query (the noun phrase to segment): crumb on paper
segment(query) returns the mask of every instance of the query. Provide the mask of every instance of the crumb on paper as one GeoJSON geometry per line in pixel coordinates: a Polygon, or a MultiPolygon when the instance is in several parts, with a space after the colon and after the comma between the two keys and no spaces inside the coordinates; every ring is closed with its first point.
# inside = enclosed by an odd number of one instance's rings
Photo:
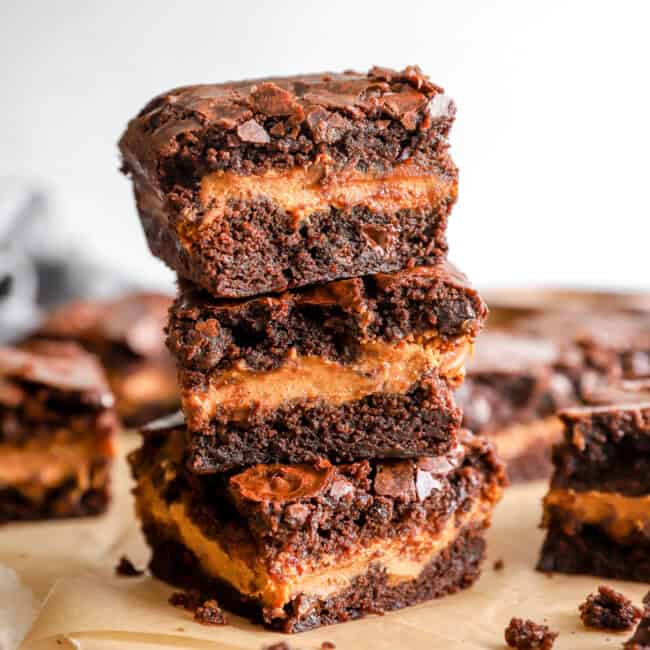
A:
{"type": "Polygon", "coordinates": [[[558,635],[558,633],[550,631],[548,626],[538,624],[530,620],[525,620],[518,618],[512,618],[504,634],[507,645],[518,650],[551,650],[558,635]]]}
{"type": "Polygon", "coordinates": [[[500,558],[495,561],[493,565],[493,569],[496,571],[500,571],[504,569],[505,565],[503,558],[500,558]]]}
{"type": "Polygon", "coordinates": [[[633,605],[624,595],[605,585],[599,585],[597,594],[589,594],[584,602],[579,607],[580,617],[585,627],[602,630],[609,630],[616,631],[631,630],[642,615],[641,610],[633,605]]]}
{"type": "Polygon", "coordinates": [[[203,602],[203,604],[197,607],[194,612],[194,620],[201,624],[214,626],[227,625],[228,621],[226,616],[219,606],[216,600],[211,599],[203,602]]]}
{"type": "Polygon", "coordinates": [[[135,577],[143,575],[144,571],[136,568],[130,559],[126,556],[121,556],[119,561],[115,568],[115,573],[120,576],[125,577],[135,577]]]}

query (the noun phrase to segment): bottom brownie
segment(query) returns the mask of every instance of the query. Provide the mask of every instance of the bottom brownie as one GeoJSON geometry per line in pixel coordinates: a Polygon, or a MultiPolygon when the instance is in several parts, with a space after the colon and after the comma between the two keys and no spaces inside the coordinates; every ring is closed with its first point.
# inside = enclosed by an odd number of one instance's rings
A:
{"type": "Polygon", "coordinates": [[[71,477],[56,486],[45,487],[38,483],[24,484],[19,488],[11,487],[0,488],[0,523],[85,516],[104,513],[110,502],[110,460],[95,462],[87,471],[80,472],[77,476],[71,477]]]}
{"type": "Polygon", "coordinates": [[[477,575],[484,548],[482,537],[505,482],[504,471],[489,441],[465,431],[458,432],[458,442],[445,455],[405,460],[377,460],[335,465],[321,458],[311,464],[255,465],[245,470],[207,475],[194,475],[185,468],[185,435],[183,430],[147,432],[142,447],[129,457],[136,480],[136,509],[153,552],[152,573],[166,580],[203,589],[207,598],[216,598],[223,605],[245,610],[271,628],[294,632],[400,607],[449,593],[471,584],[477,575]]]}
{"type": "Polygon", "coordinates": [[[539,571],[590,575],[613,579],[643,582],[650,582],[650,546],[635,546],[619,544],[594,526],[583,526],[577,534],[569,535],[559,526],[550,526],[541,552],[537,567],[539,571]]]}
{"type": "Polygon", "coordinates": [[[309,602],[309,612],[304,614],[304,597],[299,595],[286,605],[287,618],[277,619],[253,601],[246,599],[227,583],[213,579],[204,573],[195,555],[180,544],[162,527],[150,525],[144,527],[145,536],[153,551],[149,567],[153,575],[171,584],[188,589],[195,589],[217,599],[220,605],[276,629],[291,633],[301,632],[317,627],[357,619],[369,614],[377,614],[401,608],[454,593],[473,584],[480,574],[480,567],[485,555],[484,526],[464,529],[452,544],[443,551],[413,579],[393,584],[379,562],[370,566],[366,572],[354,579],[348,587],[328,597],[309,602]]]}

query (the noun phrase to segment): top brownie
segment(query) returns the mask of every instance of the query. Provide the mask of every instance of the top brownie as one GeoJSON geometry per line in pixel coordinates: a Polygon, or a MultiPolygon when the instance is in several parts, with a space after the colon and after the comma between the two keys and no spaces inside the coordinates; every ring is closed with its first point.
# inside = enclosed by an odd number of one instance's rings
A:
{"type": "Polygon", "coordinates": [[[319,74],[182,87],[157,96],[130,123],[120,142],[124,171],[132,177],[140,216],[152,251],[182,275],[219,297],[242,297],[370,273],[395,271],[412,261],[428,265],[446,253],[445,231],[447,215],[456,197],[457,171],[448,154],[447,136],[456,110],[452,102],[414,66],[400,72],[376,67],[367,73],[319,74]]]}

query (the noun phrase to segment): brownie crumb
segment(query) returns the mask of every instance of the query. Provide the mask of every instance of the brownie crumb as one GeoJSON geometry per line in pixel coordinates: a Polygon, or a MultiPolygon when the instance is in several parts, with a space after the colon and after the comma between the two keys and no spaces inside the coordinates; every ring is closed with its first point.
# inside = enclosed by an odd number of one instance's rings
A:
{"type": "Polygon", "coordinates": [[[286,642],[282,641],[268,646],[263,646],[262,650],[292,650],[290,646],[289,646],[286,642]]]}
{"type": "Polygon", "coordinates": [[[144,574],[144,570],[138,570],[127,556],[122,556],[119,561],[115,568],[115,573],[120,576],[127,577],[133,577],[140,576],[144,574]]]}
{"type": "Polygon", "coordinates": [[[190,590],[185,592],[174,592],[169,598],[168,602],[173,606],[180,607],[193,612],[202,604],[203,600],[200,593],[194,590],[190,590]]]}
{"type": "Polygon", "coordinates": [[[324,641],[321,645],[321,650],[331,650],[337,647],[336,646],[333,642],[328,641],[324,641]]]}
{"type": "Polygon", "coordinates": [[[631,630],[642,614],[641,610],[633,605],[624,595],[605,585],[600,585],[597,594],[589,594],[586,600],[579,608],[581,620],[586,627],[604,630],[631,630]]]}
{"type": "Polygon", "coordinates": [[[226,625],[228,621],[225,615],[215,600],[205,600],[203,604],[197,607],[194,613],[194,620],[200,624],[213,626],[226,625]]]}
{"type": "Polygon", "coordinates": [[[537,624],[530,620],[525,620],[513,617],[505,631],[505,640],[508,646],[520,650],[551,650],[559,633],[549,631],[548,626],[537,624]]]}
{"type": "Polygon", "coordinates": [[[493,569],[496,571],[500,571],[504,569],[505,565],[504,561],[501,557],[495,561],[493,565],[493,569]]]}
{"type": "Polygon", "coordinates": [[[644,597],[642,601],[643,604],[646,609],[650,609],[650,590],[644,597]]]}

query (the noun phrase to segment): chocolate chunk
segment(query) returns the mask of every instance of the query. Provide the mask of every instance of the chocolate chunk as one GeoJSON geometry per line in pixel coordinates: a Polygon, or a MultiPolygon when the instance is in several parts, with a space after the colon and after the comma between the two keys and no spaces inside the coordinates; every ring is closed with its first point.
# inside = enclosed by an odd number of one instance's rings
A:
{"type": "Polygon", "coordinates": [[[414,464],[410,461],[387,461],[379,464],[374,482],[374,489],[376,494],[403,500],[407,502],[415,500],[416,496],[416,491],[414,479],[414,464]]]}
{"type": "Polygon", "coordinates": [[[237,134],[242,141],[257,144],[265,144],[270,142],[270,136],[263,127],[254,120],[252,119],[240,125],[237,129],[237,134]]]}
{"type": "Polygon", "coordinates": [[[249,102],[253,110],[271,117],[276,116],[285,116],[292,115],[298,108],[291,93],[271,82],[265,82],[253,87],[250,93],[249,102]]]}
{"type": "Polygon", "coordinates": [[[282,502],[312,498],[321,495],[331,482],[333,471],[332,465],[322,460],[317,466],[303,464],[289,465],[272,464],[268,465],[256,465],[230,479],[231,490],[237,495],[251,501],[261,502],[265,501],[282,502]]]}
{"type": "Polygon", "coordinates": [[[352,123],[346,118],[338,113],[329,111],[323,108],[314,108],[306,114],[306,120],[314,141],[318,143],[322,142],[330,144],[337,142],[352,128],[352,123]]]}
{"type": "Polygon", "coordinates": [[[505,631],[505,640],[508,646],[520,650],[550,650],[553,646],[558,634],[549,630],[548,626],[537,624],[530,620],[524,620],[517,618],[512,618],[508,626],[505,631]]]}
{"type": "Polygon", "coordinates": [[[587,627],[604,630],[627,630],[632,629],[637,620],[641,617],[642,612],[636,607],[624,595],[605,585],[600,585],[597,594],[588,595],[586,601],[580,605],[579,609],[582,622],[587,627]]]}
{"type": "Polygon", "coordinates": [[[115,568],[115,574],[125,577],[134,577],[143,575],[145,571],[136,569],[136,568],[129,558],[125,556],[121,556],[120,560],[115,568]]]}
{"type": "Polygon", "coordinates": [[[436,478],[429,472],[418,469],[416,472],[416,488],[417,496],[420,501],[424,501],[435,490],[439,490],[442,486],[442,482],[436,478]]]}

